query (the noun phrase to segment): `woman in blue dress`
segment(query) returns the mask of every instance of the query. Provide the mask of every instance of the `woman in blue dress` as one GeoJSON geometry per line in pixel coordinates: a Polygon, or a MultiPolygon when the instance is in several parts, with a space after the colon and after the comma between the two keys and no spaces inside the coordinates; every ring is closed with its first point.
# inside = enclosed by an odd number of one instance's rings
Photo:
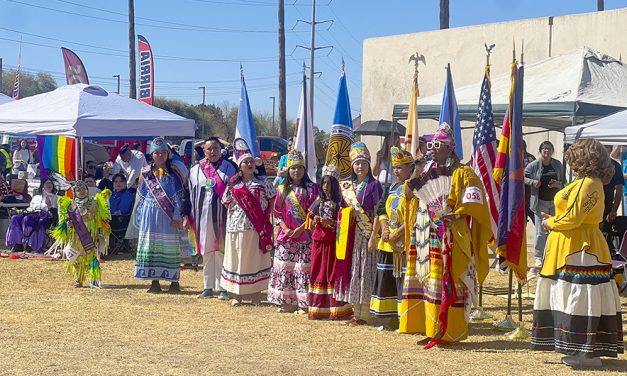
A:
{"type": "Polygon", "coordinates": [[[180,263],[181,255],[187,255],[189,247],[185,229],[187,220],[184,209],[185,197],[184,180],[171,165],[171,153],[164,139],[156,137],[149,148],[153,161],[142,169],[139,188],[137,192],[137,206],[133,218],[133,223],[139,230],[139,235],[134,279],[153,281],[148,293],[156,293],[161,292],[160,280],[172,282],[167,292],[174,293],[180,292],[180,263]]]}

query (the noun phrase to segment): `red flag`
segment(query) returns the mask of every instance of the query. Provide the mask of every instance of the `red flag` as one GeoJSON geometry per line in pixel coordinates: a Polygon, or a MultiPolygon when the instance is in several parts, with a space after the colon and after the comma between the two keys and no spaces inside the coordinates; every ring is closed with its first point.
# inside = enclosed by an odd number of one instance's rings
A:
{"type": "Polygon", "coordinates": [[[89,84],[87,73],[83,64],[81,60],[75,53],[68,49],[61,47],[62,51],[64,60],[67,84],[71,85],[79,83],[89,84]]]}
{"type": "Polygon", "coordinates": [[[154,66],[151,48],[147,40],[142,36],[138,34],[138,44],[140,72],[139,87],[139,100],[151,105],[153,104],[154,94],[154,66]]]}

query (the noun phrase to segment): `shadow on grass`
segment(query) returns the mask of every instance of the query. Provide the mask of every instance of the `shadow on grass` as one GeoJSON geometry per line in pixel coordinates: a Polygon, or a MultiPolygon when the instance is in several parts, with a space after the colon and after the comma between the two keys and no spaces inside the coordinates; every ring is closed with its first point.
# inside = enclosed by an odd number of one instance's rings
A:
{"type": "MultiPolygon", "coordinates": [[[[490,352],[501,353],[514,350],[529,350],[530,346],[529,342],[525,341],[513,341],[506,339],[500,340],[493,340],[481,342],[468,342],[444,343],[437,346],[443,350],[467,350],[481,352],[490,352]]],[[[498,334],[503,335],[503,332],[498,334]]]]}

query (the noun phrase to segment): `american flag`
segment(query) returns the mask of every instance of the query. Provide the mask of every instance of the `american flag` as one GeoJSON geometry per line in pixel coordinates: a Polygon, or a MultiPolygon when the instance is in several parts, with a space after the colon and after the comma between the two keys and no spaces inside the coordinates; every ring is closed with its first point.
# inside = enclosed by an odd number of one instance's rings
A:
{"type": "Polygon", "coordinates": [[[498,219],[498,212],[500,197],[500,187],[495,181],[492,172],[496,161],[497,149],[496,135],[493,116],[491,98],[490,86],[489,67],[487,67],[482,85],[474,134],[473,139],[473,154],[471,158],[471,166],[484,184],[490,214],[492,233],[496,238],[498,219]]]}
{"type": "Polygon", "coordinates": [[[12,95],[12,97],[16,100],[20,99],[20,68],[18,67],[17,71],[16,69],[15,81],[13,90],[12,95]]]}

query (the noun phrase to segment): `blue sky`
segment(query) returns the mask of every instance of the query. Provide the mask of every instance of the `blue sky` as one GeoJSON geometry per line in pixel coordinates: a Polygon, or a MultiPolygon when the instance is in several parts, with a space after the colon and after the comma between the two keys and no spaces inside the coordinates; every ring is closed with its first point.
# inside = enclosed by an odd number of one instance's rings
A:
{"type": "MultiPolygon", "coordinates": [[[[207,86],[207,102],[220,104],[226,101],[236,105],[239,97],[239,63],[244,65],[252,110],[272,113],[272,96],[277,96],[278,53],[276,28],[277,16],[276,0],[136,0],[136,32],[145,36],[151,44],[155,59],[156,95],[180,99],[194,104],[202,102],[201,86],[207,86]]],[[[22,68],[27,71],[50,71],[60,85],[65,83],[60,46],[71,48],[82,58],[92,82],[111,91],[116,91],[115,73],[122,76],[122,94],[128,94],[128,77],[127,0],[0,0],[0,54],[7,69],[17,65],[20,35],[22,39],[22,68]]],[[[327,130],[332,120],[342,56],[345,60],[353,116],[360,113],[362,40],[366,38],[438,29],[439,25],[439,0],[323,0],[318,0],[317,20],[335,19],[333,26],[320,25],[316,38],[317,46],[334,45],[333,50],[318,50],[315,70],[323,73],[315,85],[315,124],[327,130]]],[[[519,19],[596,11],[596,0],[563,1],[559,0],[481,0],[473,1],[451,0],[451,27],[455,27],[519,19]]],[[[311,0],[286,0],[287,104],[288,118],[294,118],[297,113],[303,60],[309,65],[308,51],[294,47],[310,43],[309,26],[296,20],[311,18],[311,0]]],[[[605,0],[606,9],[627,7],[627,0],[605,0]]]]}

